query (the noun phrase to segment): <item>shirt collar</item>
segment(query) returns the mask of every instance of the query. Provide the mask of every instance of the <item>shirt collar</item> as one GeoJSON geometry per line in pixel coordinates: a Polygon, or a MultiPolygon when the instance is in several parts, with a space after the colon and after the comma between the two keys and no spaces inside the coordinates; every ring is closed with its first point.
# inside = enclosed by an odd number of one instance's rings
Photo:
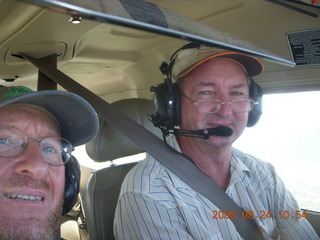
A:
{"type": "MultiPolygon", "coordinates": [[[[234,148],[232,148],[232,153],[230,169],[231,176],[230,183],[235,182],[238,180],[243,179],[246,177],[250,177],[252,175],[251,171],[246,165],[244,162],[246,161],[247,157],[245,154],[238,150],[234,148]]],[[[170,135],[166,137],[167,144],[169,145],[178,151],[181,152],[180,146],[179,145],[174,135],[170,135]]]]}
{"type": "Polygon", "coordinates": [[[241,175],[244,173],[248,175],[249,176],[251,176],[251,171],[248,167],[244,162],[246,161],[247,157],[247,156],[238,150],[234,148],[232,148],[231,166],[231,169],[233,169],[241,175]]]}

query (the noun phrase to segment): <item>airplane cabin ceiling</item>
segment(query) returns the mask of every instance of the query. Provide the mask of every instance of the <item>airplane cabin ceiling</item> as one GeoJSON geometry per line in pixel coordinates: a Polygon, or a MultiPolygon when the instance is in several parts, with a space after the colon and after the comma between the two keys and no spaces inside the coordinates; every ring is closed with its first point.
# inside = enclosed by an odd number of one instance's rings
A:
{"type": "MultiPolygon", "coordinates": [[[[40,6],[24,2],[9,0],[1,0],[0,5],[0,26],[1,30],[0,41],[0,80],[2,85],[24,85],[36,89],[38,71],[31,63],[15,56],[20,52],[36,58],[40,58],[57,53],[58,69],[99,95],[110,101],[114,101],[124,98],[135,97],[152,98],[149,87],[163,81],[163,77],[158,69],[160,62],[164,60],[168,61],[172,53],[188,41],[112,24],[99,22],[82,18],[80,24],[71,24],[70,15],[46,9],[40,6]]],[[[320,28],[319,12],[299,4],[292,8],[277,4],[275,0],[149,0],[149,2],[209,25],[214,28],[255,44],[263,49],[290,60],[292,59],[286,33],[320,28]]],[[[266,92],[287,92],[299,90],[320,90],[320,73],[319,66],[298,66],[294,68],[264,61],[265,67],[264,73],[256,78],[266,92]]]]}

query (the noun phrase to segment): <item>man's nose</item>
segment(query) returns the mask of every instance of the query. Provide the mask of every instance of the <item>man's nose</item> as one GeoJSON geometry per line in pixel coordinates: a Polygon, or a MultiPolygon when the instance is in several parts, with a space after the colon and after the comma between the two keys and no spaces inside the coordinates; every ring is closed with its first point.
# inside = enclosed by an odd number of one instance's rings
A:
{"type": "Polygon", "coordinates": [[[216,113],[222,116],[229,116],[233,113],[232,111],[231,104],[233,103],[229,102],[222,102],[220,106],[220,108],[218,112],[216,113]]]}
{"type": "Polygon", "coordinates": [[[33,177],[34,178],[42,178],[47,174],[48,168],[48,164],[43,157],[39,145],[40,144],[36,141],[29,140],[25,149],[17,158],[19,159],[15,168],[15,172],[18,174],[26,174],[33,177]]]}

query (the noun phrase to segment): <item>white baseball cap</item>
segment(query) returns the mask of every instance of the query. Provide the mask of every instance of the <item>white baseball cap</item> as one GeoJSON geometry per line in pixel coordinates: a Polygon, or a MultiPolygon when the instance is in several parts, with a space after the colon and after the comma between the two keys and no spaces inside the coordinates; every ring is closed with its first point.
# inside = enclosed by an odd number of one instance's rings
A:
{"type": "Polygon", "coordinates": [[[172,76],[176,79],[181,78],[188,74],[194,69],[203,63],[210,59],[217,58],[227,58],[235,60],[243,66],[247,73],[248,77],[252,77],[260,74],[263,70],[263,64],[257,57],[238,52],[225,50],[223,49],[215,48],[204,45],[200,45],[199,47],[192,48],[188,48],[181,51],[176,55],[175,61],[172,67],[172,76]]]}

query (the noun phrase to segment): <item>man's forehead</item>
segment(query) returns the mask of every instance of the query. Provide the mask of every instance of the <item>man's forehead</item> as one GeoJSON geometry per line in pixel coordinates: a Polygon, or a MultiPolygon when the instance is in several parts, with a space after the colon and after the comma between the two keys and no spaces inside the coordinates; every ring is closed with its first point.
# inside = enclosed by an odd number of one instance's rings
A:
{"type": "MultiPolygon", "coordinates": [[[[200,81],[195,84],[195,87],[214,87],[218,85],[219,85],[219,83],[210,81],[200,81]]],[[[235,88],[246,88],[248,87],[248,83],[247,81],[245,82],[236,83],[232,83],[228,86],[230,87],[235,88]]],[[[227,80],[226,82],[228,82],[227,80]]]]}
{"type": "Polygon", "coordinates": [[[45,116],[52,120],[58,128],[60,134],[61,132],[61,128],[58,122],[58,121],[49,111],[42,107],[37,105],[31,104],[11,104],[13,105],[8,105],[1,108],[0,109],[1,114],[0,115],[0,121],[4,118],[8,119],[9,114],[11,119],[17,117],[21,117],[21,115],[28,117],[37,118],[41,116],[45,116]]]}
{"type": "MultiPolygon", "coordinates": [[[[3,112],[11,112],[9,113],[19,115],[23,114],[27,114],[31,112],[35,112],[36,113],[41,112],[39,113],[44,112],[39,109],[33,107],[28,104],[11,104],[13,105],[8,105],[0,108],[0,111],[3,112]]],[[[1,118],[3,115],[0,116],[0,117],[1,118]]]]}
{"type": "Polygon", "coordinates": [[[194,78],[192,77],[188,79],[185,79],[182,81],[186,84],[182,84],[183,88],[215,88],[221,86],[225,87],[226,88],[239,89],[243,88],[247,89],[249,85],[249,79],[240,77],[233,80],[228,79],[224,79],[214,78],[214,76],[213,76],[209,78],[194,78]]]}
{"type": "Polygon", "coordinates": [[[39,110],[37,110],[28,106],[18,105],[6,105],[8,106],[1,107],[0,110],[0,121],[9,120],[7,119],[16,120],[23,120],[29,118],[37,118],[45,115],[45,113],[39,110]]]}

